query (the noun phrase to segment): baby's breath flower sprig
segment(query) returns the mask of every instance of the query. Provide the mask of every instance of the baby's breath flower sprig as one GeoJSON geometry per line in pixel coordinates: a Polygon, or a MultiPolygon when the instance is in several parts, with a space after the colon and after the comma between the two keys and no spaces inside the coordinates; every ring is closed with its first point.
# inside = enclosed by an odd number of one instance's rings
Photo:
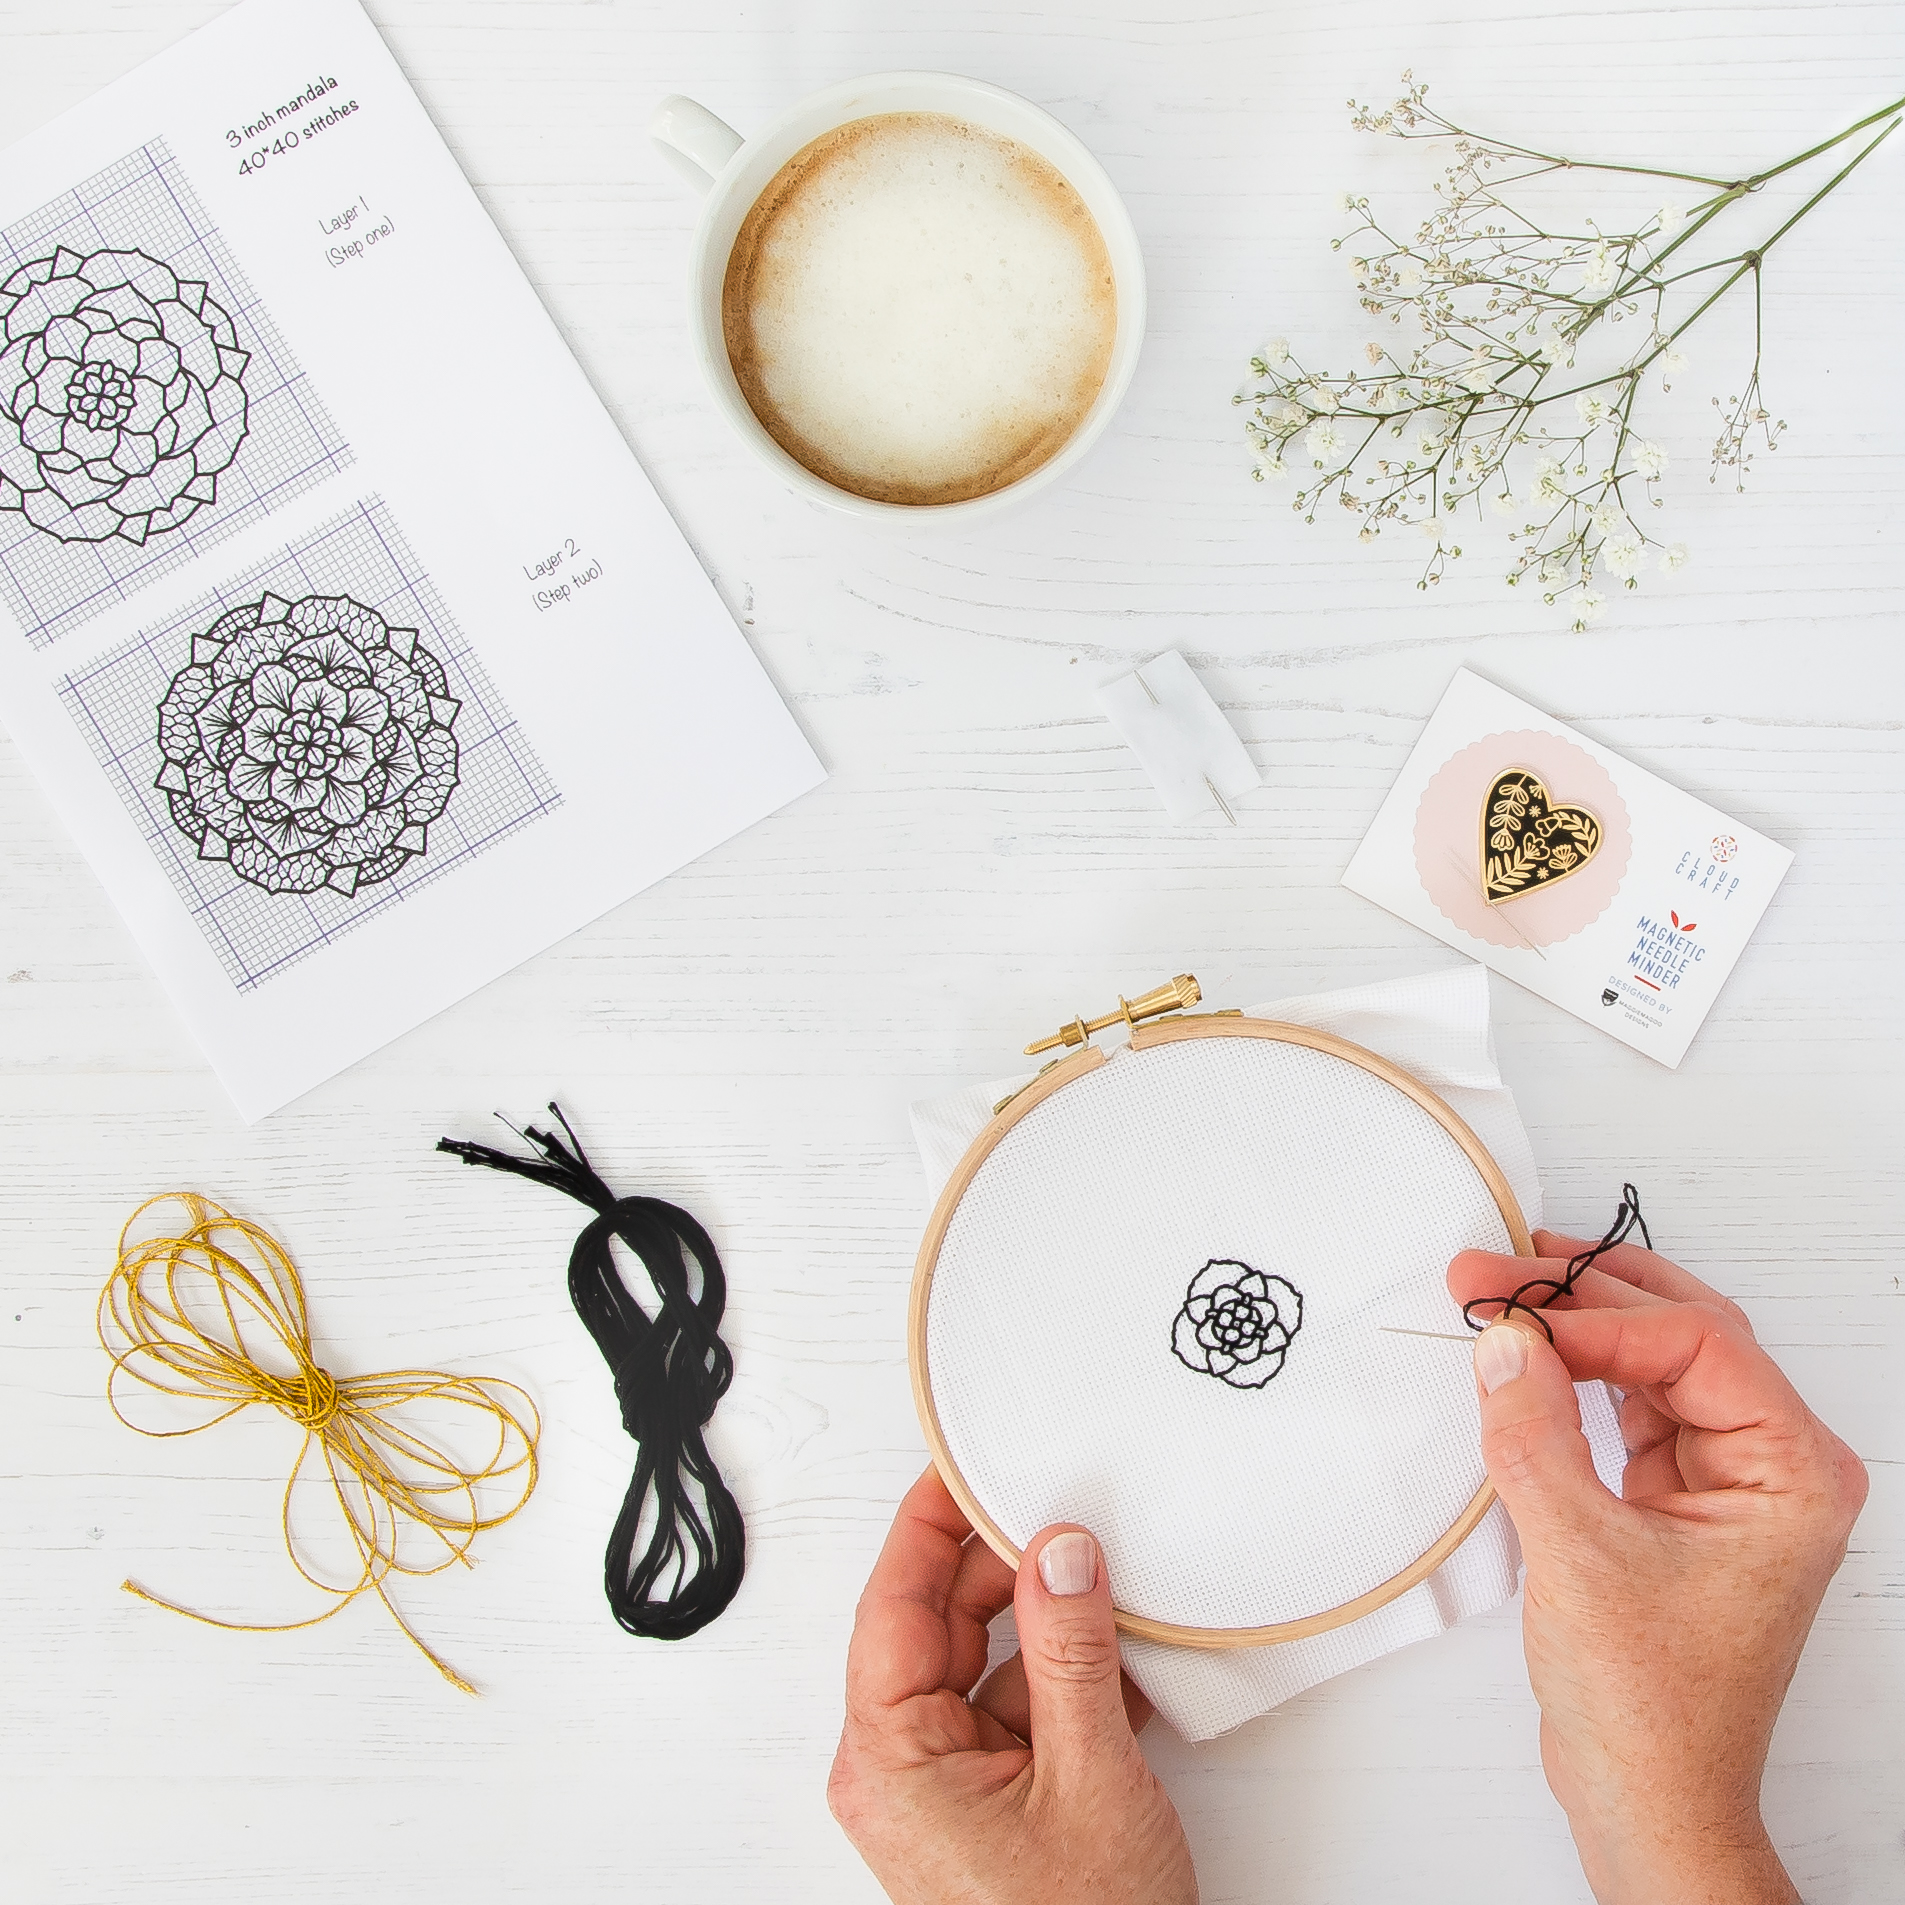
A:
{"type": "Polygon", "coordinates": [[[1350,101],[1353,127],[1387,136],[1452,141],[1453,161],[1434,185],[1439,203],[1410,239],[1388,230],[1361,195],[1344,193],[1340,206],[1355,222],[1332,246],[1348,254],[1364,312],[1397,328],[1412,320],[1408,337],[1364,345],[1364,367],[1340,376],[1308,368],[1278,339],[1249,362],[1254,384],[1240,395],[1259,482],[1298,476],[1294,508],[1313,524],[1319,506],[1337,505],[1359,518],[1359,539],[1372,542],[1387,528],[1414,527],[1433,543],[1417,586],[1428,590],[1462,552],[1456,521],[1491,510],[1509,520],[1510,586],[1531,582],[1581,630],[1605,611],[1604,578],[1633,589],[1649,560],[1669,574],[1687,561],[1685,544],[1664,542],[1644,526],[1669,463],[1666,450],[1639,430],[1636,411],[1652,378],[1668,391],[1687,366],[1678,342],[1743,279],[1752,279],[1755,352],[1741,391],[1721,405],[1711,473],[1730,470],[1739,488],[1755,453],[1776,448],[1783,429],[1761,398],[1761,279],[1770,250],[1898,128],[1903,98],[1768,170],[1733,180],[1666,168],[1573,159],[1469,132],[1428,105],[1426,86],[1404,72],[1404,94],[1381,111],[1350,101]],[[1551,228],[1503,193],[1560,172],[1602,172],[1663,181],[1676,191],[1633,231],[1551,228]],[[1758,246],[1688,264],[1682,250],[1720,216],[1763,186],[1889,118],[1889,122],[1758,246]],[[1576,371],[1584,351],[1610,368],[1576,371]]]}

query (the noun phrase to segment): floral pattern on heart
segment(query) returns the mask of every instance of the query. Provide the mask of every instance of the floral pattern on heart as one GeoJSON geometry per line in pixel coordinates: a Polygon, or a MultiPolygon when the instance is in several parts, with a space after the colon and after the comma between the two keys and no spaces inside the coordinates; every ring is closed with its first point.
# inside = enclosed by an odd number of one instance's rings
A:
{"type": "Polygon", "coordinates": [[[1496,775],[1488,786],[1482,805],[1480,855],[1484,899],[1493,907],[1564,880],[1583,869],[1601,848],[1602,828],[1599,818],[1586,807],[1555,802],[1541,777],[1527,768],[1511,768],[1496,775]]]}

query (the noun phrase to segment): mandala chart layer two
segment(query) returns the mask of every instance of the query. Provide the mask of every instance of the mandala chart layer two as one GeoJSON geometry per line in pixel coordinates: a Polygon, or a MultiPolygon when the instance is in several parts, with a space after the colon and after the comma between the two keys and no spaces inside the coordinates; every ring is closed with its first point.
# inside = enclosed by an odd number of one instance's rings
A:
{"type": "Polygon", "coordinates": [[[44,647],[350,465],[352,453],[164,141],[153,141],[0,232],[0,599],[34,645],[44,647]]]}
{"type": "Polygon", "coordinates": [[[380,499],[370,499],[60,683],[61,699],[228,978],[241,992],[265,983],[556,809],[561,795],[380,499]]]}
{"type": "Polygon", "coordinates": [[[227,613],[192,643],[193,662],[177,674],[158,713],[158,739],[165,763],[154,784],[166,793],[173,820],[204,860],[227,860],[235,874],[270,893],[310,893],[324,886],[344,894],[388,879],[427,849],[429,824],[442,814],[457,783],[458,750],[453,727],[458,710],[441,661],[418,641],[415,629],[391,628],[376,611],[346,596],[286,600],[268,593],[227,613]]]}
{"type": "Polygon", "coordinates": [[[0,504],[62,542],[99,543],[116,536],[136,546],[176,528],[217,496],[217,475],[231,464],[247,431],[246,353],[229,316],[198,282],[182,282],[167,266],[139,251],[97,251],[83,258],[63,248],[22,268],[0,285],[0,504]]]}

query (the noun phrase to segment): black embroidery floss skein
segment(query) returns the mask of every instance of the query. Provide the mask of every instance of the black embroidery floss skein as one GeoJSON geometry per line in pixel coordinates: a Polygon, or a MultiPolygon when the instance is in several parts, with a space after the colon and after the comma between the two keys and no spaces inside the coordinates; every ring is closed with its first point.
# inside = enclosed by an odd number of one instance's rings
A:
{"type": "Polygon", "coordinates": [[[1632,1183],[1624,1183],[1616,1216],[1601,1240],[1569,1259],[1561,1278],[1535,1277],[1523,1283],[1508,1297],[1479,1297],[1463,1305],[1463,1319],[1469,1328],[1478,1332],[1515,1312],[1527,1316],[1538,1326],[1552,1345],[1554,1338],[1552,1327],[1540,1311],[1558,1298],[1572,1293],[1580,1278],[1601,1256],[1626,1240],[1637,1227],[1647,1248],[1652,1249],[1651,1235],[1640,1208],[1637,1190],[1632,1183]],[[1474,1313],[1478,1308],[1500,1305],[1493,1317],[1478,1318],[1474,1313]],[[1529,1300],[1531,1293],[1541,1291],[1548,1293],[1529,1300]]]}
{"type": "Polygon", "coordinates": [[[638,1446],[637,1466],[608,1542],[604,1570],[608,1602],[620,1627],[637,1636],[673,1640],[690,1636],[725,1612],[740,1587],[745,1565],[745,1530],[740,1512],[706,1446],[702,1431],[733,1378],[732,1355],[718,1333],[725,1303],[725,1279],[717,1251],[704,1229],[684,1211],[654,1198],[617,1198],[598,1176],[558,1105],[549,1105],[567,1140],[530,1126],[522,1135],[543,1155],[528,1159],[469,1142],[442,1139],[438,1150],[559,1189],[598,1213],[575,1240],[567,1274],[572,1303],[611,1369],[624,1427],[638,1446]],[[653,1317],[635,1300],[615,1262],[611,1246],[616,1237],[642,1261],[660,1302],[653,1317]],[[639,1557],[634,1548],[646,1513],[652,1514],[652,1531],[639,1557]],[[691,1292],[692,1270],[699,1270],[700,1293],[691,1292]]]}

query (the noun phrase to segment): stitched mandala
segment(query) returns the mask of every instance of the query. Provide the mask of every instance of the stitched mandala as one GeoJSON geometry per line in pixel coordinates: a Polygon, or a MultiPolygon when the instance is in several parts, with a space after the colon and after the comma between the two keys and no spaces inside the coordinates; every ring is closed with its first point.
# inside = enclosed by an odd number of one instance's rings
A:
{"type": "Polygon", "coordinates": [[[458,782],[459,747],[452,729],[460,704],[450,696],[443,664],[407,629],[393,628],[378,613],[347,596],[309,596],[293,602],[270,594],[230,611],[193,641],[191,663],[174,675],[157,717],[164,764],[154,785],[166,793],[173,822],[207,861],[227,861],[237,876],[271,893],[353,892],[388,879],[428,848],[428,827],[442,814],[458,782]]]}
{"type": "Polygon", "coordinates": [[[1303,1297],[1290,1282],[1235,1260],[1211,1260],[1192,1281],[1173,1328],[1172,1352],[1185,1366],[1236,1387],[1260,1388],[1280,1372],[1294,1335],[1301,1328],[1303,1297]]]}
{"type": "Polygon", "coordinates": [[[64,247],[19,269],[0,286],[0,510],[16,511],[61,542],[102,543],[118,537],[135,544],[176,528],[216,496],[216,477],[231,464],[247,431],[248,405],[243,376],[249,361],[228,314],[209,296],[205,283],[180,279],[169,267],[139,251],[102,250],[82,256],[64,247]]]}

